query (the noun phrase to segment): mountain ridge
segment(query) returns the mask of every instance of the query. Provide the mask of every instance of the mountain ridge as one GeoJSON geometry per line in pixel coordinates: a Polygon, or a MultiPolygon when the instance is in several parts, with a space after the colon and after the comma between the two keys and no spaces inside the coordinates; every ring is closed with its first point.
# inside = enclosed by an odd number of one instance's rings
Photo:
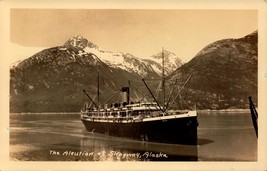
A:
{"type": "MultiPolygon", "coordinates": [[[[116,52],[106,51],[102,49],[98,46],[92,42],[89,41],[85,38],[79,35],[69,39],[63,46],[69,48],[77,48],[83,53],[85,52],[90,54],[91,53],[95,54],[98,58],[107,64],[111,67],[116,68],[120,68],[127,71],[132,72],[134,72],[144,77],[149,73],[154,72],[155,72],[159,75],[161,75],[162,69],[161,64],[161,60],[158,60],[159,56],[161,52],[155,55],[153,55],[144,59],[138,57],[126,52],[116,52]]],[[[181,66],[182,64],[181,59],[180,59],[173,53],[166,50],[164,50],[166,61],[166,65],[168,69],[166,70],[167,74],[170,74],[177,66],[181,66]]]]}
{"type": "MultiPolygon", "coordinates": [[[[90,90],[92,97],[95,97],[97,86],[97,79],[99,73],[102,77],[100,78],[101,86],[102,103],[112,92],[116,91],[123,86],[128,86],[128,79],[140,80],[144,77],[147,79],[159,78],[159,74],[153,68],[153,63],[148,61],[143,62],[128,53],[112,52],[108,52],[101,49],[96,45],[83,39],[79,36],[77,40],[70,39],[61,46],[45,49],[24,60],[10,69],[10,112],[70,112],[79,111],[86,98],[81,91],[84,89],[90,90]],[[119,67],[103,61],[98,53],[107,53],[107,57],[111,54],[123,59],[119,67]],[[131,63],[135,70],[131,70],[123,68],[126,63],[131,63]]],[[[206,46],[190,61],[179,66],[179,62],[175,69],[166,77],[172,80],[178,80],[184,83],[189,73],[193,74],[186,91],[182,91],[181,97],[185,97],[182,100],[190,107],[197,105],[197,109],[212,109],[214,110],[227,109],[248,108],[247,97],[252,96],[257,100],[257,76],[258,34],[255,32],[238,39],[226,39],[217,41],[206,46]]],[[[159,64],[161,60],[155,61],[154,65],[159,64]]],[[[136,87],[141,88],[141,82],[136,87]]],[[[184,104],[177,104],[179,106],[187,106],[184,104]]]]}
{"type": "Polygon", "coordinates": [[[112,68],[103,62],[95,55],[86,53],[81,54],[76,51],[80,49],[65,49],[60,46],[47,49],[40,52],[25,60],[10,70],[10,101],[11,111],[29,111],[38,112],[43,110],[46,111],[61,111],[60,106],[66,110],[64,111],[75,111],[79,108],[78,105],[83,103],[81,97],[83,97],[82,90],[87,89],[96,92],[96,78],[98,77],[98,73],[101,75],[102,91],[114,91],[120,87],[127,84],[129,78],[142,80],[138,74],[130,73],[119,68],[112,68]],[[116,76],[120,74],[120,78],[116,76]]]}
{"type": "Polygon", "coordinates": [[[192,60],[182,66],[172,73],[171,78],[176,79],[181,76],[191,73],[195,76],[190,83],[190,87],[191,89],[188,98],[190,102],[194,101],[198,103],[198,106],[201,110],[206,108],[211,109],[248,108],[248,96],[252,96],[257,100],[257,85],[258,43],[257,45],[258,36],[257,31],[238,39],[228,39],[220,40],[210,44],[202,49],[192,60]]]}

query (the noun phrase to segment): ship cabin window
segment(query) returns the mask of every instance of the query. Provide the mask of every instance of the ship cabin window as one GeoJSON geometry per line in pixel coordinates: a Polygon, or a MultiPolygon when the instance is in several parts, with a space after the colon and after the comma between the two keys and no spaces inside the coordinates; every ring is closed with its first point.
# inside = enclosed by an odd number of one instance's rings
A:
{"type": "Polygon", "coordinates": [[[144,115],[148,112],[144,110],[136,110],[132,112],[132,114],[133,116],[144,115]]]}
{"type": "Polygon", "coordinates": [[[117,112],[113,112],[110,114],[114,117],[117,116],[117,112]]]}
{"type": "Polygon", "coordinates": [[[151,114],[153,110],[136,110],[132,112],[132,116],[139,116],[137,115],[147,116],[151,114]]]}
{"type": "Polygon", "coordinates": [[[110,106],[110,108],[118,108],[120,105],[120,103],[112,103],[110,106]]]}
{"type": "Polygon", "coordinates": [[[124,107],[129,104],[127,102],[123,102],[122,106],[123,104],[123,108],[124,107]]]}
{"type": "Polygon", "coordinates": [[[140,113],[138,112],[140,111],[136,110],[132,112],[132,116],[136,116],[140,113]]]}
{"type": "Polygon", "coordinates": [[[104,116],[106,117],[110,114],[108,112],[104,112],[104,116]]]}
{"type": "Polygon", "coordinates": [[[126,117],[126,112],[120,112],[120,116],[122,117],[126,117]]]}
{"type": "Polygon", "coordinates": [[[127,116],[132,116],[132,111],[130,109],[127,113],[127,116]]]}
{"type": "Polygon", "coordinates": [[[94,109],[90,108],[85,109],[88,111],[92,111],[94,109]]]}

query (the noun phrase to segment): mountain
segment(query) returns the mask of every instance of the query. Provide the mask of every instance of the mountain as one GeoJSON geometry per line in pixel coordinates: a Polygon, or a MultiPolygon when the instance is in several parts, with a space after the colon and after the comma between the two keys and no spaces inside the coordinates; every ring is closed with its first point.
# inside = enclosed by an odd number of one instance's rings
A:
{"type": "Polygon", "coordinates": [[[37,52],[39,52],[47,48],[41,47],[28,47],[20,45],[15,43],[11,43],[10,45],[10,49],[12,49],[12,52],[9,57],[9,63],[11,66],[11,67],[15,66],[21,62],[25,59],[37,52]]]}
{"type": "MultiPolygon", "coordinates": [[[[10,70],[10,112],[62,112],[79,111],[85,100],[89,101],[87,97],[83,94],[83,89],[87,89],[90,96],[96,100],[97,84],[97,78],[100,74],[100,103],[117,93],[122,86],[128,86],[128,80],[140,80],[143,78],[150,79],[159,78],[161,60],[159,58],[160,54],[152,56],[148,59],[141,59],[127,53],[104,51],[95,44],[80,36],[77,36],[70,39],[61,46],[54,47],[43,50],[15,65],[10,70]]],[[[225,109],[248,108],[248,96],[252,96],[256,104],[257,96],[258,33],[257,31],[240,39],[225,39],[212,43],[204,48],[189,62],[181,66],[182,62],[170,52],[164,51],[166,71],[168,75],[167,79],[174,81],[176,85],[182,86],[189,74],[194,74],[187,85],[187,89],[182,91],[180,98],[182,102],[186,102],[187,106],[183,103],[177,104],[188,108],[196,105],[198,109],[225,109]],[[177,69],[172,72],[175,67],[177,69]]],[[[144,86],[141,81],[131,84],[143,95],[135,99],[146,97],[148,93],[141,93],[144,86]]],[[[119,101],[115,97],[111,101],[119,101]]],[[[156,85],[153,86],[152,90],[156,89],[156,85]]],[[[161,91],[159,85],[157,90],[161,91]]],[[[137,91],[131,93],[133,96],[137,91]]],[[[148,84],[153,85],[150,81],[148,84]]],[[[178,89],[172,92],[179,91],[178,89]]]]}
{"type": "MultiPolygon", "coordinates": [[[[89,90],[90,95],[92,98],[96,96],[98,72],[100,76],[100,91],[101,97],[100,102],[102,102],[116,92],[123,86],[128,85],[128,79],[141,80],[142,76],[134,72],[129,72],[119,67],[111,67],[102,61],[94,54],[85,52],[82,48],[70,45],[71,44],[64,44],[66,45],[46,49],[24,60],[10,69],[10,112],[53,112],[62,111],[66,112],[71,111],[79,111],[83,102],[88,99],[83,93],[83,89],[89,90]]],[[[158,75],[155,73],[146,73],[147,79],[158,75]]]]}
{"type": "MultiPolygon", "coordinates": [[[[129,72],[133,72],[144,77],[148,75],[155,76],[155,72],[160,76],[162,72],[162,52],[144,59],[133,55],[128,53],[118,52],[114,52],[106,51],[100,48],[100,47],[89,41],[85,38],[79,35],[71,38],[64,44],[64,47],[75,47],[80,49],[80,53],[91,53],[97,56],[100,60],[104,62],[108,65],[113,68],[120,68],[129,72]]],[[[175,54],[169,51],[165,50],[164,51],[165,66],[166,76],[172,72],[183,64],[182,60],[175,54]]]]}
{"type": "Polygon", "coordinates": [[[257,101],[257,79],[258,67],[257,69],[258,61],[258,31],[253,32],[253,33],[238,39],[225,39],[210,44],[203,49],[190,61],[182,66],[172,73],[170,77],[172,80],[176,80],[180,78],[185,81],[184,77],[190,73],[194,75],[190,82],[188,87],[189,91],[183,92],[184,101],[186,101],[190,104],[196,103],[198,109],[225,109],[248,108],[248,96],[252,96],[256,103],[257,101]]]}
{"type": "Polygon", "coordinates": [[[148,62],[143,60],[128,53],[106,51],[102,49],[93,43],[84,38],[84,37],[78,35],[68,40],[64,45],[64,47],[71,48],[75,48],[79,49],[79,53],[82,55],[87,53],[96,55],[99,59],[105,63],[110,67],[115,68],[119,68],[128,71],[128,72],[137,74],[143,77],[158,77],[158,76],[148,62]]]}
{"type": "Polygon", "coordinates": [[[145,61],[149,63],[154,70],[155,71],[160,75],[161,75],[162,71],[162,57],[164,54],[164,61],[165,71],[166,75],[168,75],[172,73],[175,70],[183,65],[184,63],[177,55],[172,52],[165,50],[163,50],[163,53],[161,52],[146,59],[142,59],[145,61]]]}

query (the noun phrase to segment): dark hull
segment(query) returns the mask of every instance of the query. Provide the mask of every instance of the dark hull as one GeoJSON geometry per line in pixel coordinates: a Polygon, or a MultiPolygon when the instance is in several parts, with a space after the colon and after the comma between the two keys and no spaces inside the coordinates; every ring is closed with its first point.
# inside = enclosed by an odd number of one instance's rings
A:
{"type": "Polygon", "coordinates": [[[191,116],[193,117],[176,118],[165,120],[158,120],[142,122],[121,123],[105,122],[99,122],[86,120],[82,119],[83,124],[84,124],[87,131],[100,133],[107,134],[112,136],[123,137],[131,139],[141,140],[164,143],[183,144],[192,145],[197,145],[197,128],[198,124],[197,120],[197,116],[191,116]]]}

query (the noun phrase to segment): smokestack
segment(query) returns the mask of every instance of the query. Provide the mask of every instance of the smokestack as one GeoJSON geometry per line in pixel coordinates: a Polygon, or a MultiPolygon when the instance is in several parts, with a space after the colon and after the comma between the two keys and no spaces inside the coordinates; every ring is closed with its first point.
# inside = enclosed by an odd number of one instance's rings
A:
{"type": "Polygon", "coordinates": [[[129,87],[122,87],[121,91],[122,95],[122,103],[127,102],[125,103],[129,104],[129,87]]]}

